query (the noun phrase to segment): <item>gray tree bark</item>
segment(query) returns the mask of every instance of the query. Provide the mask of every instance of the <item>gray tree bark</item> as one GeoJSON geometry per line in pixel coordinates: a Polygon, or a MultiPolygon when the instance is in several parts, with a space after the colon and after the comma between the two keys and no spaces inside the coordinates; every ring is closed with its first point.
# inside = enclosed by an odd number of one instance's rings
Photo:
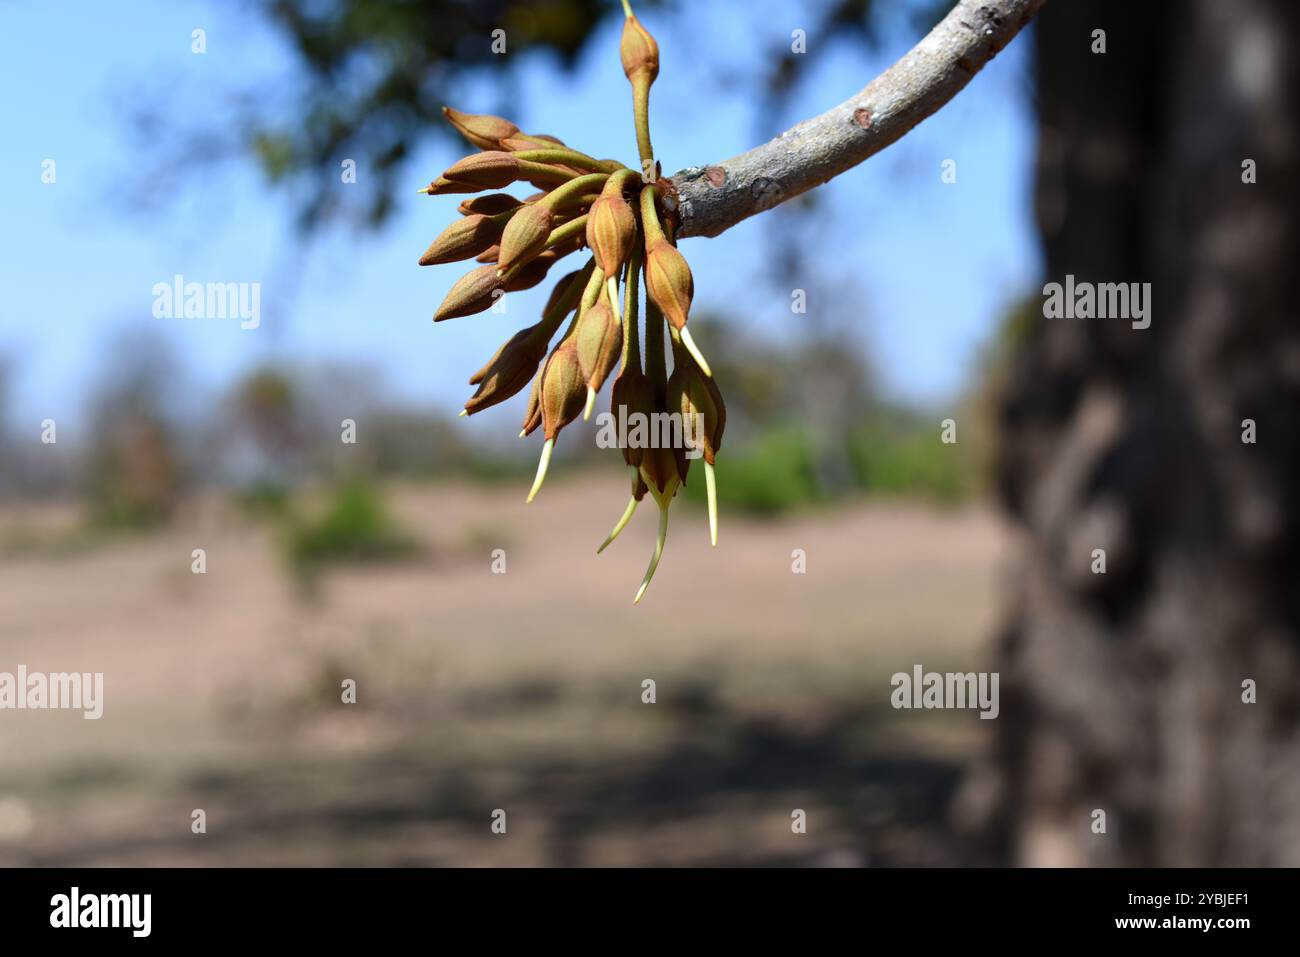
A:
{"type": "Polygon", "coordinates": [[[1031,19],[1046,0],[963,0],[910,52],[854,96],[821,115],[801,123],[765,144],[726,161],[682,170],[672,177],[680,222],[676,236],[715,236],[746,218],[781,204],[833,178],[893,143],[955,96],[1031,19]]]}

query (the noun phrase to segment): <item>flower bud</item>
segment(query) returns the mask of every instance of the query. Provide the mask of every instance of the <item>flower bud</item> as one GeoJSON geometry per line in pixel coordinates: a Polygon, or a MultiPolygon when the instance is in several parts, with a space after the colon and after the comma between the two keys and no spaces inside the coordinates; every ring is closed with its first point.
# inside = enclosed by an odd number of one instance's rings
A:
{"type": "MultiPolygon", "coordinates": [[[[644,417],[643,421],[649,422],[654,407],[652,385],[636,363],[623,368],[613,382],[611,398],[611,412],[621,421],[635,421],[632,417],[636,415],[644,417]]],[[[646,449],[639,442],[634,448],[630,442],[625,442],[622,451],[626,464],[637,467],[642,465],[646,449]]]]}
{"type": "Polygon", "coordinates": [[[720,448],[726,420],[726,410],[720,391],[712,377],[704,375],[694,360],[682,349],[676,356],[675,370],[669,380],[668,403],[671,409],[681,414],[685,427],[691,429],[690,437],[695,447],[701,450],[706,463],[711,466],[715,464],[716,453],[720,448]]]}
{"type": "Polygon", "coordinates": [[[474,258],[476,262],[483,263],[497,263],[499,257],[500,249],[499,245],[494,244],[474,258]]]}
{"type": "Polygon", "coordinates": [[[648,74],[650,83],[656,79],[659,71],[659,51],[657,43],[634,15],[626,18],[620,42],[620,56],[625,74],[630,80],[639,74],[648,74]]]}
{"type": "Polygon", "coordinates": [[[453,222],[430,245],[418,262],[421,266],[447,263],[474,257],[498,242],[506,225],[507,219],[479,214],[472,214],[453,222]]]}
{"type": "Polygon", "coordinates": [[[519,134],[518,127],[509,121],[492,115],[478,115],[466,113],[444,106],[443,113],[447,120],[473,145],[483,150],[501,150],[500,140],[519,134]]]}
{"type": "MultiPolygon", "coordinates": [[[[563,305],[564,301],[571,291],[570,287],[572,283],[577,282],[585,270],[574,270],[561,278],[554,286],[542,311],[543,317],[550,317],[552,313],[563,305]]],[[[573,309],[572,300],[563,314],[565,315],[573,309]]],[[[575,296],[580,290],[573,291],[575,296]]]]}
{"type": "Polygon", "coordinates": [[[531,259],[543,251],[553,226],[553,218],[550,208],[544,204],[523,206],[511,217],[500,238],[499,269],[503,271],[531,259]]]}
{"type": "Polygon", "coordinates": [[[543,134],[528,134],[517,132],[511,136],[501,139],[499,148],[513,152],[517,152],[552,147],[564,147],[565,145],[561,140],[555,137],[543,134]]]}
{"type": "Polygon", "coordinates": [[[619,191],[607,188],[591,206],[587,221],[586,240],[599,267],[607,277],[616,275],[620,267],[630,258],[637,234],[636,220],[632,209],[619,191]]]}
{"type": "Polygon", "coordinates": [[[684,450],[660,447],[644,448],[640,471],[643,479],[651,491],[663,495],[675,494],[676,487],[681,483],[686,470],[689,466],[689,461],[685,459],[684,450]]]}
{"type": "Polygon", "coordinates": [[[540,390],[540,405],[545,438],[552,441],[562,428],[576,419],[584,408],[586,397],[586,386],[575,340],[571,337],[561,342],[552,352],[544,368],[540,390]]]}
{"type": "Polygon", "coordinates": [[[603,296],[580,316],[574,332],[580,362],[588,389],[593,393],[598,392],[618,362],[622,348],[622,327],[606,299],[603,296]]]}
{"type": "Polygon", "coordinates": [[[496,264],[488,264],[476,268],[465,274],[455,283],[434,315],[434,322],[483,312],[495,302],[494,293],[503,287],[496,274],[496,264]]]}
{"type": "Polygon", "coordinates": [[[519,331],[501,347],[488,363],[470,380],[470,384],[476,384],[480,387],[464,406],[466,413],[471,414],[509,399],[523,389],[535,373],[546,352],[547,338],[541,334],[541,323],[519,331]]]}
{"type": "Polygon", "coordinates": [[[485,151],[462,159],[448,168],[434,185],[445,184],[440,188],[434,188],[432,192],[474,192],[484,189],[500,189],[520,178],[521,170],[520,162],[510,153],[502,151],[485,151]]]}
{"type": "Polygon", "coordinates": [[[480,214],[487,215],[495,215],[516,208],[522,204],[520,200],[508,193],[492,193],[473,197],[465,200],[460,203],[458,210],[462,215],[480,214]]]}
{"type": "Polygon", "coordinates": [[[659,238],[647,247],[645,273],[647,291],[672,326],[680,331],[686,324],[693,296],[693,277],[684,256],[665,238],[659,238]]]}
{"type": "Polygon", "coordinates": [[[540,404],[540,385],[545,371],[544,367],[533,377],[532,385],[523,421],[520,437],[525,437],[533,432],[541,425],[542,419],[540,404]]]}

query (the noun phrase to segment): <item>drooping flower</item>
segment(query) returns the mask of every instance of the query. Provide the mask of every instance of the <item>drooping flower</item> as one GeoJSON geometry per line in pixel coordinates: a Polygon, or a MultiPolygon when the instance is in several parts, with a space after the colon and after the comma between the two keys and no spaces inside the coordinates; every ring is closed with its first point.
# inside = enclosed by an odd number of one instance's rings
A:
{"type": "Polygon", "coordinates": [[[552,291],[539,321],[513,334],[469,381],[477,388],[460,414],[473,416],[518,394],[531,382],[520,436],[543,430],[543,447],[528,502],[541,490],[559,433],[581,416],[588,417],[598,394],[612,375],[611,411],[617,421],[678,421],[676,445],[620,443],[630,482],[628,505],[598,552],[615,540],[648,494],[660,510],[655,547],[634,601],[640,602],[653,578],[665,547],[670,505],[688,477],[692,460],[702,456],[709,504],[710,539],[716,546],[717,516],[714,465],[725,425],[725,406],[709,366],[690,333],[688,323],[694,292],[693,273],[674,240],[675,218],[665,214],[664,200],[673,198],[671,181],[660,178],[649,135],[649,91],[660,71],[659,46],[624,0],[625,22],[618,52],[631,88],[639,163],[636,169],[586,154],[549,135],[525,132],[508,119],[444,108],[445,118],[478,152],[460,159],[420,191],[429,195],[480,193],[458,203],[460,218],[441,232],[419,260],[422,266],[474,259],[479,264],[454,283],[433,318],[438,321],[482,313],[508,293],[538,285],[556,262],[587,246],[592,254],[583,268],[567,273],[552,291]],[[500,190],[525,182],[541,191],[521,199],[500,190]],[[673,369],[668,375],[665,334],[670,334],[673,369]],[[557,343],[551,342],[571,315],[557,343]]]}

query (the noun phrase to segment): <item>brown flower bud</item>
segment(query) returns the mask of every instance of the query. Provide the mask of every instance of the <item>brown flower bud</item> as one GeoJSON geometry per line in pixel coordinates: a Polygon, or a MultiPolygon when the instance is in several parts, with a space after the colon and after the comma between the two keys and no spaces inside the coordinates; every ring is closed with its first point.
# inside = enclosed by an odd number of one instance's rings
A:
{"type": "Polygon", "coordinates": [[[504,193],[492,193],[473,197],[462,201],[457,210],[463,215],[479,214],[488,215],[495,215],[515,208],[522,205],[521,201],[512,195],[504,193]]]}
{"type": "Polygon", "coordinates": [[[499,245],[494,244],[475,257],[475,261],[482,263],[495,263],[498,261],[500,249],[499,245]]]}
{"type": "Polygon", "coordinates": [[[521,163],[510,153],[502,151],[485,151],[462,159],[448,168],[434,185],[445,184],[433,192],[473,192],[485,189],[501,189],[521,177],[521,163]]]}
{"type": "Polygon", "coordinates": [[[684,256],[665,238],[659,238],[648,245],[646,252],[645,278],[647,291],[673,327],[679,330],[686,325],[693,296],[693,277],[684,256]]]}
{"type": "Polygon", "coordinates": [[[618,362],[622,348],[622,325],[616,318],[606,298],[602,297],[581,315],[574,331],[580,363],[585,377],[587,388],[593,393],[598,392],[618,362]]]}
{"type": "Polygon", "coordinates": [[[547,240],[553,227],[553,218],[550,208],[544,204],[523,206],[511,217],[500,238],[499,269],[503,271],[535,257],[545,249],[547,240]]]}
{"type": "Polygon", "coordinates": [[[625,74],[631,80],[638,74],[646,73],[652,83],[657,77],[659,70],[659,49],[656,41],[634,15],[626,18],[620,42],[620,56],[625,74]]]}
{"type": "Polygon", "coordinates": [[[621,191],[607,189],[592,205],[587,219],[586,240],[598,266],[607,277],[616,275],[620,267],[630,258],[637,234],[636,218],[631,207],[622,196],[621,191]]]}
{"type": "Polygon", "coordinates": [[[685,350],[675,350],[675,369],[669,380],[668,406],[681,414],[685,428],[691,429],[690,437],[702,453],[706,463],[711,466],[715,464],[716,454],[720,448],[726,420],[726,409],[720,392],[713,378],[705,375],[685,350]]]}
{"type": "Polygon", "coordinates": [[[466,113],[444,106],[443,113],[447,120],[473,145],[484,150],[501,150],[500,140],[519,134],[518,127],[509,121],[492,115],[479,115],[466,113]]]}
{"type": "Polygon", "coordinates": [[[488,216],[481,214],[472,214],[453,222],[430,245],[418,262],[421,266],[447,263],[474,257],[498,242],[508,220],[502,216],[488,216]]]}
{"type": "MultiPolygon", "coordinates": [[[[573,270],[559,279],[553,288],[542,311],[543,317],[551,317],[553,312],[562,306],[566,297],[570,292],[570,285],[574,282],[579,281],[579,277],[583,275],[584,270],[573,270]]],[[[573,304],[571,301],[564,313],[565,315],[573,309],[573,304]]],[[[574,291],[575,296],[579,291],[574,291]]]]}
{"type": "Polygon", "coordinates": [[[540,404],[540,386],[544,371],[544,366],[533,378],[530,394],[520,434],[521,438],[530,434],[540,426],[542,421],[542,414],[540,404]]]}
{"type": "Polygon", "coordinates": [[[519,331],[499,349],[489,362],[469,381],[480,387],[464,406],[466,413],[471,414],[509,399],[523,389],[535,373],[546,352],[547,337],[541,334],[542,324],[540,323],[519,331]]]}
{"type": "Polygon", "coordinates": [[[545,438],[552,441],[562,428],[576,419],[584,408],[586,397],[586,386],[575,340],[571,337],[558,344],[548,359],[543,373],[540,390],[540,405],[545,438]]]}
{"type": "Polygon", "coordinates": [[[479,313],[490,307],[497,297],[494,293],[501,289],[502,285],[496,274],[496,265],[488,264],[476,268],[465,274],[455,283],[434,315],[434,322],[479,313]]]}
{"type": "MultiPolygon", "coordinates": [[[[647,423],[654,407],[652,385],[636,363],[623,368],[613,382],[611,398],[611,411],[619,421],[633,421],[633,414],[642,416],[647,423]]],[[[636,467],[642,466],[646,449],[640,442],[635,446],[625,441],[622,453],[627,464],[636,467]]]]}
{"type": "Polygon", "coordinates": [[[644,449],[640,470],[641,475],[647,486],[662,495],[673,492],[678,484],[682,482],[686,470],[689,466],[689,461],[685,459],[684,450],[659,447],[644,449]]]}
{"type": "Polygon", "coordinates": [[[564,143],[557,138],[542,134],[526,134],[521,132],[500,140],[500,148],[514,152],[518,152],[553,147],[565,147],[564,143]]]}

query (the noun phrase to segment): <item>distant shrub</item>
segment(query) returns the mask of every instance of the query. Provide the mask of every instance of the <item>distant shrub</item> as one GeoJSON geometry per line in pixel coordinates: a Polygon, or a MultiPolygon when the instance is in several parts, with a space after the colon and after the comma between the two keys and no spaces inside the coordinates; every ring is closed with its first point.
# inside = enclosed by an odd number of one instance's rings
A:
{"type": "MultiPolygon", "coordinates": [[[[716,469],[720,510],[733,509],[759,515],[776,515],[795,507],[812,503],[824,498],[817,482],[810,443],[798,430],[791,428],[766,432],[735,450],[728,448],[718,458],[716,469]]],[[[702,469],[694,463],[688,478],[687,495],[689,499],[703,503],[705,497],[702,469]]]]}
{"type": "Polygon", "coordinates": [[[364,482],[353,480],[339,486],[322,512],[314,516],[289,518],[286,551],[290,566],[298,577],[310,579],[327,563],[388,561],[408,557],[419,551],[417,542],[397,528],[375,488],[364,482]]]}
{"type": "Polygon", "coordinates": [[[913,424],[901,427],[876,423],[864,427],[854,434],[848,446],[858,487],[873,494],[911,496],[951,503],[961,499],[970,491],[969,472],[961,445],[941,443],[938,424],[932,426],[913,424]]]}
{"type": "MultiPolygon", "coordinates": [[[[965,451],[960,446],[941,443],[938,423],[885,416],[860,425],[845,442],[822,438],[819,446],[814,435],[804,428],[790,426],[762,431],[734,447],[727,445],[717,464],[719,506],[756,515],[774,515],[856,494],[909,497],[949,503],[963,500],[973,488],[965,451]]],[[[704,502],[704,479],[693,465],[685,495],[690,501],[704,502]]]]}

